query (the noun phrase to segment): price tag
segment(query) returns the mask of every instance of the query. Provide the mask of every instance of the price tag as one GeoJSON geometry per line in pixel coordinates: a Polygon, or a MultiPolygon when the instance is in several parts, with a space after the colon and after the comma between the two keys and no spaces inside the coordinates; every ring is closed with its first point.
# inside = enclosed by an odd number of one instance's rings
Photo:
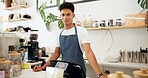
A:
{"type": "Polygon", "coordinates": [[[64,69],[65,70],[67,68],[68,64],[69,63],[57,62],[55,68],[64,69]]]}

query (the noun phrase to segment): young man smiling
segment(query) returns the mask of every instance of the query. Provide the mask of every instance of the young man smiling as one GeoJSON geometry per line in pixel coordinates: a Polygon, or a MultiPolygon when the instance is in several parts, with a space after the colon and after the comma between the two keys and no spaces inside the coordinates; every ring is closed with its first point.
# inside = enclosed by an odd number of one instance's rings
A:
{"type": "Polygon", "coordinates": [[[59,8],[60,12],[60,16],[63,23],[65,27],[64,28],[59,34],[56,47],[54,52],[53,54],[47,62],[42,67],[36,66],[35,66],[33,70],[36,71],[40,71],[46,68],[46,66],[50,66],[50,60],[57,60],[61,53],[62,57],[62,61],[64,61],[72,63],[79,64],[82,68],[85,73],[86,73],[85,62],[84,64],[83,53],[85,52],[87,58],[89,63],[95,72],[98,77],[99,78],[105,78],[105,77],[101,71],[98,64],[95,56],[92,50],[90,45],[88,33],[86,29],[82,27],[78,26],[75,26],[73,23],[73,18],[75,17],[74,10],[75,9],[73,4],[68,2],[65,2],[61,4],[59,8]]]}

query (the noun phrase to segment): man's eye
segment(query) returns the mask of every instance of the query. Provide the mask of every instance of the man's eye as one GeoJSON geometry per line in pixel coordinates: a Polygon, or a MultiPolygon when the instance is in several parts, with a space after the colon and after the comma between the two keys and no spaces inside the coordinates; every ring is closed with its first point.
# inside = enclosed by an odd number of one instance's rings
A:
{"type": "Polygon", "coordinates": [[[63,13],[62,16],[65,16],[63,13]]]}
{"type": "Polygon", "coordinates": [[[70,14],[67,14],[67,16],[70,16],[70,14]]]}

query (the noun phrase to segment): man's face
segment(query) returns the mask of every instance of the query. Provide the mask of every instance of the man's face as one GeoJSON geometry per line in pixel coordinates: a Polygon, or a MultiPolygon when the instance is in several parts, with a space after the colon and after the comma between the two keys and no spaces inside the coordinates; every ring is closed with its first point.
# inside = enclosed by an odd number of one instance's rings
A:
{"type": "Polygon", "coordinates": [[[60,15],[61,19],[65,26],[66,25],[71,25],[69,24],[73,23],[73,19],[75,15],[70,9],[63,9],[63,11],[62,9],[60,13],[62,13],[60,15]]]}

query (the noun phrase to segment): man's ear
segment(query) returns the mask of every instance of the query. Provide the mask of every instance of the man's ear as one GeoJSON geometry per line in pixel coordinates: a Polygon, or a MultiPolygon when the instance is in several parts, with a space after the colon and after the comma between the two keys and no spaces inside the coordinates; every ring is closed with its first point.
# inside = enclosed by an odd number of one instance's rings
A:
{"type": "Polygon", "coordinates": [[[75,16],[75,14],[73,14],[73,19],[75,16]]]}

